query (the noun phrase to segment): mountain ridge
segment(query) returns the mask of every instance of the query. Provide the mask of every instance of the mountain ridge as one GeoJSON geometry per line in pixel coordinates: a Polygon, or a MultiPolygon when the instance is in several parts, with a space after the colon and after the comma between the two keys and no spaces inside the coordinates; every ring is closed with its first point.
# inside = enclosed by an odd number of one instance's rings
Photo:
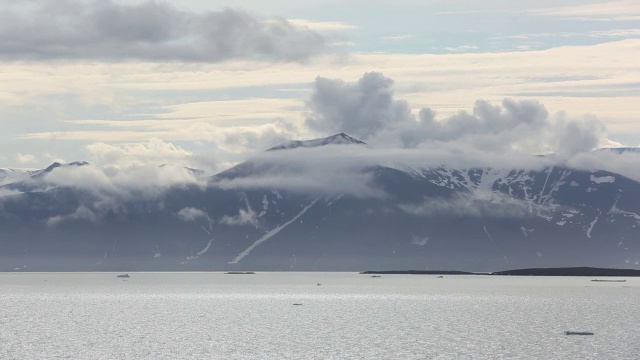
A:
{"type": "MultiPolygon", "coordinates": [[[[0,270],[114,270],[275,270],[358,271],[368,268],[386,269],[411,268],[417,269],[454,268],[463,271],[490,271],[508,268],[531,268],[564,266],[637,267],[640,260],[640,183],[616,173],[604,171],[587,171],[559,165],[546,166],[539,169],[434,167],[398,169],[382,165],[361,164],[327,171],[310,163],[286,151],[267,151],[269,163],[259,156],[215,175],[203,186],[172,186],[147,194],[135,190],[114,194],[66,185],[51,186],[0,197],[0,270]],[[345,191],[350,186],[366,187],[377,192],[363,193],[345,191]],[[308,190],[307,184],[330,188],[328,192],[308,190]]],[[[330,157],[353,148],[336,146],[329,152],[330,157]]],[[[70,166],[55,171],[74,171],[80,167],[70,166]]],[[[320,140],[316,147],[327,146],[320,140]]]]}

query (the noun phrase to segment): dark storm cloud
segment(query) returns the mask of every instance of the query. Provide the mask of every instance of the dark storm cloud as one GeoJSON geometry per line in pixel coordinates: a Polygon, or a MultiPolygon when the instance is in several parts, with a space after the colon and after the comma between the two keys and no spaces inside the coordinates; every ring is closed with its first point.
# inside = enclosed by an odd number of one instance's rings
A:
{"type": "Polygon", "coordinates": [[[83,1],[42,1],[32,0],[18,3],[0,2],[4,8],[0,12],[0,57],[7,59],[101,59],[117,60],[134,59],[156,61],[216,62],[232,59],[254,59],[278,61],[293,61],[306,60],[310,55],[327,50],[327,46],[323,37],[305,27],[295,26],[283,19],[261,19],[239,9],[228,9],[198,13],[185,11],[161,2],[149,1],[133,5],[118,4],[109,0],[83,1]]]}
{"type": "Polygon", "coordinates": [[[563,114],[550,115],[546,108],[537,101],[505,99],[499,106],[483,100],[476,101],[472,112],[462,111],[450,117],[438,119],[432,109],[424,108],[415,116],[406,101],[394,98],[393,81],[380,73],[367,73],[359,80],[353,83],[319,77],[315,80],[311,97],[307,104],[309,112],[305,123],[312,129],[324,133],[345,132],[375,143],[412,148],[428,142],[458,142],[477,149],[497,151],[512,149],[534,152],[552,151],[568,155],[596,148],[606,135],[604,125],[595,118],[569,119],[563,114]]]}

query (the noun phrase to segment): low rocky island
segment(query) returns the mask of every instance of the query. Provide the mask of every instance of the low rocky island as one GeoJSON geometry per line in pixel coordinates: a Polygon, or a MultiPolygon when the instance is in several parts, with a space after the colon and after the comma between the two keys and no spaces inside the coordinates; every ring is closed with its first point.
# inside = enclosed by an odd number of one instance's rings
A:
{"type": "MultiPolygon", "coordinates": [[[[479,273],[466,272],[462,271],[452,271],[422,270],[392,270],[388,271],[368,271],[360,272],[360,274],[375,275],[391,275],[400,274],[423,275],[475,275],[479,273]]],[[[485,275],[489,273],[480,273],[485,275]]]]}
{"type": "Polygon", "coordinates": [[[578,276],[601,277],[640,277],[640,270],[630,269],[598,268],[590,267],[569,267],[565,268],[535,268],[510,270],[490,273],[493,275],[501,275],[524,276],[578,276]]]}
{"type": "Polygon", "coordinates": [[[630,269],[598,268],[592,267],[566,267],[562,268],[534,268],[520,269],[492,272],[470,272],[450,270],[441,271],[437,270],[401,270],[379,271],[365,271],[359,274],[372,274],[385,275],[401,274],[418,275],[488,275],[511,276],[574,276],[597,277],[640,277],[640,270],[630,269]]]}

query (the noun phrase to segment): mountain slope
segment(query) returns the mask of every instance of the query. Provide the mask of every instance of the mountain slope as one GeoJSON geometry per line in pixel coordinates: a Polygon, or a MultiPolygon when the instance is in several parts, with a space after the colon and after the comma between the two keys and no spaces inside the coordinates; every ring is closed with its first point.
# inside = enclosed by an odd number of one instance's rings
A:
{"type": "MultiPolygon", "coordinates": [[[[358,167],[352,165],[328,172],[304,156],[323,154],[348,153],[363,144],[339,134],[332,137],[280,147],[266,158],[258,157],[210,178],[207,185],[174,185],[157,194],[116,193],[65,186],[46,186],[46,176],[37,191],[25,191],[0,198],[0,245],[2,270],[285,270],[450,269],[480,271],[552,266],[638,267],[640,256],[640,183],[617,174],[603,171],[583,171],[560,165],[534,170],[516,169],[387,166],[364,163],[358,167]],[[354,187],[365,187],[370,192],[353,192],[354,187]]],[[[74,171],[79,167],[68,167],[54,171],[74,171]]]]}

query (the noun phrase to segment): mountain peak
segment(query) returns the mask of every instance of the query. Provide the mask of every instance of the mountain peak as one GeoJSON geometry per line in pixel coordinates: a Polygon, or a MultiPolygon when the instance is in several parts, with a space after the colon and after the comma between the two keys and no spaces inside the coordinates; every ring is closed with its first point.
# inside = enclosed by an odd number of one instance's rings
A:
{"type": "Polygon", "coordinates": [[[301,141],[294,140],[284,144],[273,147],[267,150],[268,151],[291,149],[304,147],[305,148],[319,147],[329,145],[349,145],[354,144],[361,145],[365,145],[367,144],[344,133],[339,133],[328,137],[315,139],[311,140],[301,141]]]}
{"type": "Polygon", "coordinates": [[[617,154],[638,153],[640,153],[640,147],[613,147],[609,148],[603,148],[597,149],[594,151],[603,152],[609,152],[617,154]]]}
{"type": "Polygon", "coordinates": [[[87,165],[89,165],[89,163],[84,161],[75,161],[67,164],[63,164],[59,162],[55,162],[50,165],[46,168],[35,173],[31,176],[38,178],[43,176],[48,173],[52,172],[54,169],[62,167],[79,167],[87,165]]]}

